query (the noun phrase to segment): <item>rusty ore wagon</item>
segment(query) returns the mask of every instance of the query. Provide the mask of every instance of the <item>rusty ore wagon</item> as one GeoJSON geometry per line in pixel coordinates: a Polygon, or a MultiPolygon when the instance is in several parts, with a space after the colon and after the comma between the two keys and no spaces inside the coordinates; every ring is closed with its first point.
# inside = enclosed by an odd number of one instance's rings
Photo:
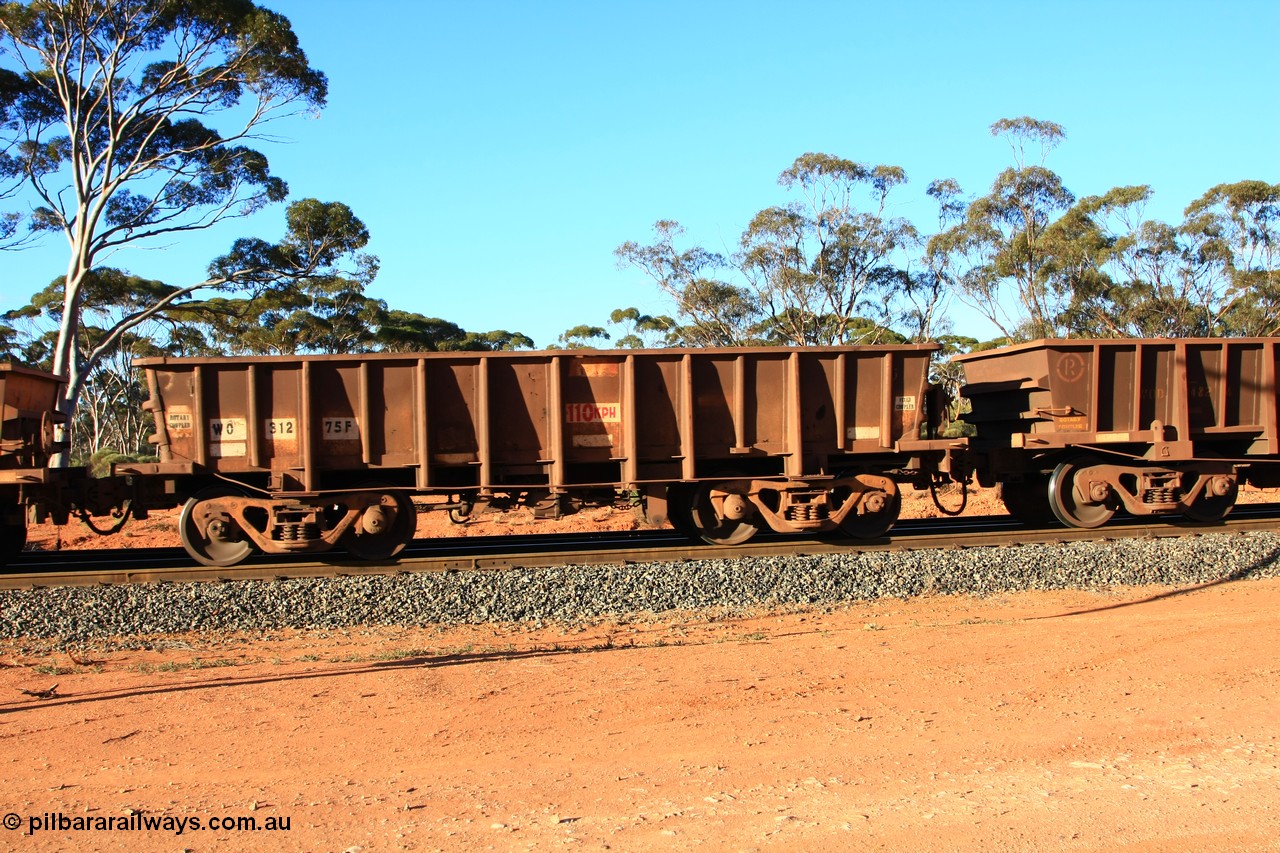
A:
{"type": "Polygon", "coordinates": [[[555,515],[589,504],[644,502],[651,518],[669,517],[674,527],[714,543],[740,544],[762,527],[784,532],[830,531],[863,538],[882,535],[898,517],[898,481],[917,477],[944,452],[927,435],[928,369],[936,344],[871,347],[387,354],[139,360],[149,386],[159,462],[116,465],[117,474],[146,482],[152,505],[185,500],[180,529],[183,545],[202,564],[232,565],[256,549],[269,553],[324,551],[338,544],[361,559],[382,559],[397,553],[413,536],[416,524],[412,495],[432,496],[459,521],[479,505],[529,505],[540,515],[555,515]]]}
{"type": "Polygon", "coordinates": [[[0,399],[4,403],[0,415],[0,559],[21,550],[26,540],[26,513],[28,505],[45,497],[52,485],[66,476],[64,472],[47,468],[51,455],[63,448],[54,431],[62,421],[55,408],[63,382],[59,377],[45,371],[0,362],[0,399]]]}
{"type": "Polygon", "coordinates": [[[983,484],[999,483],[1006,506],[1013,515],[1038,523],[1051,515],[1068,526],[1091,528],[1103,524],[1122,508],[1133,515],[1180,514],[1194,521],[1218,521],[1232,509],[1242,478],[1262,487],[1280,486],[1280,436],[1276,385],[1280,338],[1210,339],[1044,340],[958,356],[967,380],[963,393],[973,404],[965,418],[978,429],[969,449],[983,484]]]}

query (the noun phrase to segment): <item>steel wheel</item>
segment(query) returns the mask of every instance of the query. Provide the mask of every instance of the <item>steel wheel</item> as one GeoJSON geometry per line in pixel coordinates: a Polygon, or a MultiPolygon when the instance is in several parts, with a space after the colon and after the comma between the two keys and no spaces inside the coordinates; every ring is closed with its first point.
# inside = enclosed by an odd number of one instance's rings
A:
{"type": "Polygon", "coordinates": [[[856,507],[841,521],[839,526],[842,533],[847,536],[862,539],[872,539],[884,536],[898,519],[901,507],[900,493],[896,489],[891,493],[880,490],[862,493],[863,507],[856,507]],[[864,509],[863,513],[858,513],[858,508],[864,509]]]}
{"type": "Polygon", "coordinates": [[[244,538],[238,523],[225,513],[209,513],[206,503],[220,498],[244,496],[231,487],[215,486],[201,491],[188,500],[182,511],[178,524],[181,543],[190,556],[201,564],[214,567],[228,567],[239,563],[253,552],[253,544],[244,538]]]}
{"type": "Polygon", "coordinates": [[[0,565],[5,565],[8,561],[22,552],[27,540],[27,530],[24,524],[0,524],[0,565]]]}
{"type": "Polygon", "coordinates": [[[1038,474],[1026,478],[1021,483],[1001,482],[998,486],[998,496],[1011,517],[1029,527],[1049,526],[1057,523],[1057,519],[1050,506],[1048,498],[1048,478],[1038,474]]]}
{"type": "Polygon", "coordinates": [[[1086,459],[1068,461],[1058,465],[1049,479],[1048,490],[1048,502],[1055,516],[1064,524],[1070,527],[1091,529],[1103,525],[1115,515],[1116,508],[1105,503],[1092,501],[1083,493],[1079,474],[1092,463],[1086,459]]]}
{"type": "MultiPolygon", "coordinates": [[[[402,551],[414,538],[417,523],[415,506],[410,498],[402,491],[388,491],[379,495],[379,503],[366,509],[342,538],[341,542],[348,552],[358,559],[371,561],[386,560],[402,551]]],[[[380,485],[361,488],[376,488],[380,485]]]]}
{"type": "Polygon", "coordinates": [[[752,512],[750,501],[743,495],[715,488],[716,484],[706,483],[695,486],[693,493],[690,516],[697,535],[710,544],[732,546],[741,544],[752,538],[758,531],[758,527],[747,519],[752,512]]]}
{"type": "Polygon", "coordinates": [[[668,522],[674,530],[692,540],[698,540],[701,536],[701,530],[694,522],[692,505],[694,486],[687,484],[674,484],[667,487],[667,508],[668,522]]]}
{"type": "Polygon", "coordinates": [[[1222,495],[1214,495],[1209,492],[1209,487],[1212,483],[1208,484],[1193,503],[1183,511],[1184,517],[1196,522],[1205,523],[1212,523],[1221,521],[1228,515],[1234,506],[1238,493],[1238,483],[1231,479],[1229,487],[1222,495]]]}

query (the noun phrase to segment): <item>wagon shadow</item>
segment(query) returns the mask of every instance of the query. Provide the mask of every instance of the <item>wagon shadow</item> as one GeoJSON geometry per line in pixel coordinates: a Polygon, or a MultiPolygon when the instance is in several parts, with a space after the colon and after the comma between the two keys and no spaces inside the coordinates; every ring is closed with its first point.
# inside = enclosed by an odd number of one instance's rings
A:
{"type": "Polygon", "coordinates": [[[445,654],[438,656],[419,655],[396,660],[371,662],[354,669],[337,665],[329,669],[290,674],[217,678],[201,682],[181,684],[160,684],[71,694],[44,701],[0,702],[0,714],[28,711],[106,701],[125,700],[143,697],[208,690],[365,675],[397,670],[433,669],[490,662],[530,660],[594,653],[629,651],[629,646],[587,646],[582,647],[445,654]]]}
{"type": "Polygon", "coordinates": [[[1237,569],[1217,579],[1170,590],[1136,600],[1042,616],[1031,617],[1026,621],[1034,621],[1066,618],[1128,608],[1156,602],[1198,592],[1245,579],[1262,570],[1274,565],[1280,557],[1280,547],[1277,547],[1251,564],[1237,569]]]}

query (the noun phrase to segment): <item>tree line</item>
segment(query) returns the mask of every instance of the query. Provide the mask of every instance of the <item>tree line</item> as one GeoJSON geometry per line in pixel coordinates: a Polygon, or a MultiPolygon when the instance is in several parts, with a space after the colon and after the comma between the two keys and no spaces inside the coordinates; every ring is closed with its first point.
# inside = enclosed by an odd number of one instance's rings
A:
{"type": "MultiPolygon", "coordinates": [[[[930,232],[892,213],[891,199],[908,180],[900,166],[865,164],[823,153],[803,154],[777,180],[796,200],[762,209],[748,222],[734,251],[725,255],[685,241],[685,231],[675,219],[658,221],[651,242],[626,241],[615,252],[621,266],[641,270],[675,306],[674,316],[646,316],[631,308],[614,312],[609,323],[622,327],[618,346],[834,345],[939,340],[960,348],[1052,337],[1266,336],[1280,334],[1280,186],[1252,179],[1214,186],[1186,207],[1181,223],[1166,223],[1143,216],[1154,190],[1148,186],[1117,186],[1099,195],[1075,196],[1046,164],[1049,153],[1065,139],[1065,130],[1057,123],[1024,117],[996,121],[989,130],[1009,143],[1013,159],[982,196],[968,197],[954,179],[933,180],[925,190],[936,205],[936,227],[930,232]],[[956,333],[947,311],[953,299],[972,307],[999,331],[998,339],[983,342],[956,333]]],[[[605,344],[613,337],[605,326],[579,325],[562,335],[562,345],[605,344]]]]}

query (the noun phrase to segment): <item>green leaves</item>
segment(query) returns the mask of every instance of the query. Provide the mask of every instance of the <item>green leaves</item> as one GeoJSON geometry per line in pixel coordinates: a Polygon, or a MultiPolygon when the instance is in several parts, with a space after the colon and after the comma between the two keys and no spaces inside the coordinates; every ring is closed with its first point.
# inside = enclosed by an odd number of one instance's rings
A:
{"type": "Polygon", "coordinates": [[[377,260],[358,251],[368,244],[369,234],[363,222],[343,203],[304,199],[290,204],[286,212],[287,233],[280,242],[273,244],[258,238],[242,238],[235,241],[230,252],[216,259],[208,269],[211,283],[238,285],[247,284],[286,287],[308,279],[338,275],[337,266],[347,259],[353,263],[342,274],[367,284],[377,272],[377,260]]]}
{"type": "MultiPolygon", "coordinates": [[[[14,59],[0,75],[0,178],[16,183],[0,186],[22,202],[0,220],[0,237],[18,238],[24,222],[31,236],[59,230],[68,242],[69,252],[54,369],[69,374],[67,404],[72,406],[84,379],[113,340],[199,287],[317,275],[367,243],[367,233],[345,206],[319,206],[291,211],[290,236],[275,246],[256,239],[240,241],[216,265],[214,277],[144,303],[141,296],[117,300],[118,321],[101,344],[87,351],[78,346],[82,311],[90,310],[105,283],[100,261],[119,248],[207,228],[225,219],[250,213],[286,198],[287,184],[272,174],[266,156],[245,144],[262,124],[290,109],[319,109],[327,96],[327,79],[310,66],[286,18],[244,0],[35,0],[0,5],[0,52],[14,59]]],[[[377,266],[364,262],[362,276],[377,266]]]]}
{"type": "Polygon", "coordinates": [[[1030,144],[1038,145],[1040,149],[1040,163],[1043,164],[1048,152],[1057,147],[1066,136],[1064,128],[1056,123],[1025,116],[1013,119],[1001,119],[993,123],[990,128],[991,135],[1004,137],[1009,143],[1013,151],[1018,168],[1023,169],[1026,164],[1026,149],[1030,144]]]}
{"type": "MultiPolygon", "coordinates": [[[[1055,265],[1053,247],[1046,242],[1045,233],[1056,217],[1076,201],[1057,174],[1041,165],[1025,165],[1025,147],[1032,142],[1041,145],[1042,157],[1065,137],[1065,131],[1055,123],[1024,117],[997,121],[991,128],[992,134],[1007,137],[1015,153],[1015,166],[1002,171],[995,179],[989,193],[972,201],[954,226],[931,239],[927,252],[934,269],[944,270],[962,297],[992,321],[1005,336],[1015,339],[1051,337],[1062,332],[1057,319],[1070,299],[1070,287],[1055,265]]],[[[941,205],[940,221],[956,221],[958,188],[953,181],[932,184],[929,192],[941,205]]]]}

